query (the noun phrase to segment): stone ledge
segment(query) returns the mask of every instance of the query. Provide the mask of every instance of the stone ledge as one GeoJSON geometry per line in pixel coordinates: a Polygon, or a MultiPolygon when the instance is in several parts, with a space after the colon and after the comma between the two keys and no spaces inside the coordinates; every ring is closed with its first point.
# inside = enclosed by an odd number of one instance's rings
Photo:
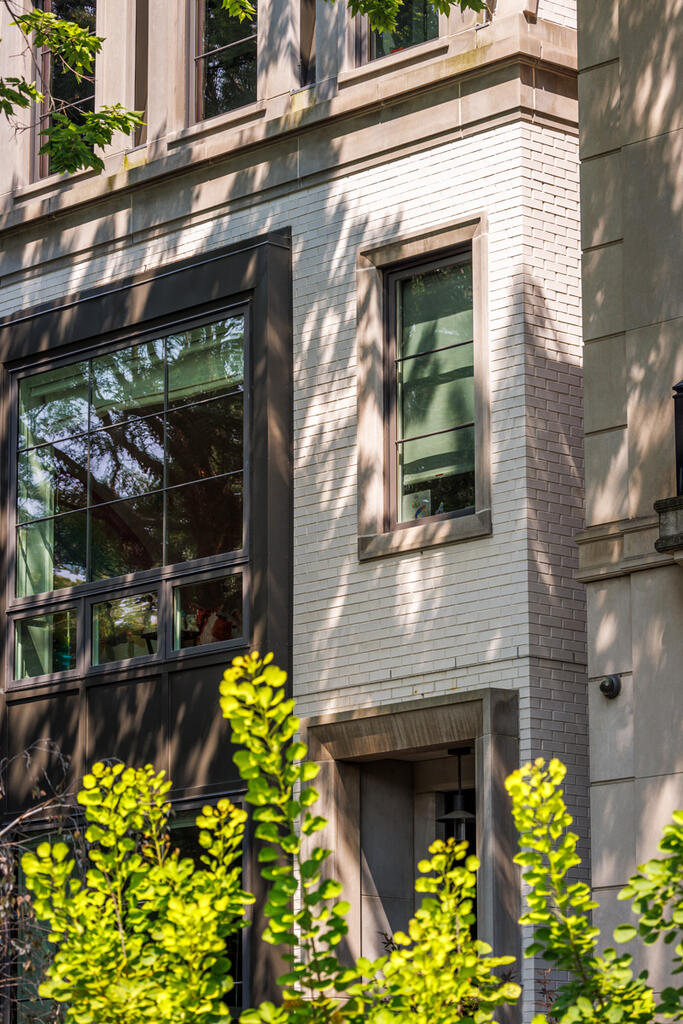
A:
{"type": "Polygon", "coordinates": [[[659,517],[659,537],[655,542],[655,549],[660,553],[676,551],[683,549],[683,496],[679,496],[660,500],[654,503],[654,508],[659,517]]]}

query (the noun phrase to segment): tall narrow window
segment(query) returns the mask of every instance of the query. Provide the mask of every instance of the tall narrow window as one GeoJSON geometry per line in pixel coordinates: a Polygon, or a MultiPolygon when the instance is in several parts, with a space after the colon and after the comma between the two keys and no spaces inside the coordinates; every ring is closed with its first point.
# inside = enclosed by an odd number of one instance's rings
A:
{"type": "Polygon", "coordinates": [[[475,504],[475,398],[472,275],[471,258],[463,258],[395,272],[388,277],[393,311],[390,333],[388,395],[391,404],[388,435],[389,457],[390,518],[397,524],[433,517],[473,512],[475,504]]]}
{"type": "Polygon", "coordinates": [[[257,97],[257,31],[256,20],[232,18],[219,0],[196,0],[195,99],[195,117],[198,121],[224,113],[255,101],[257,97]]]}
{"type": "Polygon", "coordinates": [[[143,112],[143,123],[135,130],[135,145],[143,145],[147,139],[147,121],[146,114],[148,99],[148,76],[149,64],[148,57],[149,35],[149,0],[136,0],[135,11],[135,60],[134,83],[134,109],[143,112]]]}
{"type": "Polygon", "coordinates": [[[395,29],[388,31],[372,31],[370,37],[370,59],[376,59],[437,37],[439,33],[438,12],[429,0],[405,0],[398,12],[395,29]]]}
{"type": "MultiPolygon", "coordinates": [[[[44,140],[40,132],[49,126],[55,113],[63,115],[76,124],[82,121],[84,113],[93,112],[95,108],[95,86],[94,67],[92,75],[80,78],[63,63],[52,59],[48,50],[44,49],[39,55],[43,88],[47,96],[39,111],[36,154],[44,140]]],[[[42,0],[42,9],[61,19],[72,21],[94,34],[96,30],[96,0],[42,0]]],[[[38,176],[45,176],[51,173],[50,161],[45,153],[36,158],[36,172],[38,176]]]]}

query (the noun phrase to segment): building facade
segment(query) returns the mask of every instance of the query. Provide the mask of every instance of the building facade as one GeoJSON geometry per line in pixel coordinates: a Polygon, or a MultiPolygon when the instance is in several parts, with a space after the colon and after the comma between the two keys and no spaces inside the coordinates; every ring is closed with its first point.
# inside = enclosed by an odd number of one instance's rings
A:
{"type": "MultiPolygon", "coordinates": [[[[625,917],[626,907],[615,898],[636,867],[656,855],[657,844],[673,810],[683,806],[682,711],[683,654],[682,477],[676,478],[673,387],[683,380],[681,248],[683,105],[679,86],[683,48],[683,5],[667,0],[644,9],[632,2],[579,3],[579,62],[586,456],[586,530],[579,536],[580,574],[587,587],[593,888],[602,907],[595,914],[606,938],[625,917]],[[599,684],[615,676],[617,695],[604,697],[599,684]]],[[[657,989],[666,982],[666,957],[650,946],[637,953],[657,989]]]]}
{"type": "MultiPolygon", "coordinates": [[[[499,0],[492,16],[433,16],[415,0],[395,37],[379,36],[338,4],[263,0],[255,22],[236,27],[210,2],[101,0],[83,6],[107,41],[97,62],[94,96],[68,93],[73,111],[112,101],[146,108],[146,125],[136,141],[113,144],[102,175],[53,176],[36,153],[36,132],[1,130],[0,360],[2,364],[5,570],[4,745],[9,758],[48,738],[72,757],[75,776],[97,756],[150,761],[170,772],[179,809],[239,788],[215,694],[224,663],[244,648],[271,649],[286,668],[320,775],[328,842],[351,904],[350,950],[372,957],[412,913],[415,863],[464,805],[482,865],[478,898],[479,932],[501,951],[519,952],[520,881],[511,861],[515,844],[502,781],[521,760],[558,755],[569,765],[568,798],[588,854],[588,774],[585,612],[573,536],[584,525],[575,16],[573,0],[499,0]]],[[[246,1001],[270,991],[275,968],[255,941],[247,954],[246,1001]]],[[[30,796],[31,781],[15,759],[8,808],[15,812],[30,796]]],[[[522,967],[527,1010],[534,1004],[534,967],[522,967]]]]}

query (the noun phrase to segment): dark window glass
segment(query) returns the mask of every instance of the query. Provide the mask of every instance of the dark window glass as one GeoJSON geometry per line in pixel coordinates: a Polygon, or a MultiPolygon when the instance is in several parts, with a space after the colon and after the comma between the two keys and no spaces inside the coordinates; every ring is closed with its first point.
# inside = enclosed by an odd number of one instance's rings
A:
{"type": "Polygon", "coordinates": [[[243,633],[242,611],[243,599],[241,574],[233,574],[219,579],[199,581],[188,585],[174,588],[173,608],[174,622],[174,650],[226,641],[241,637],[243,633]]]}
{"type": "Polygon", "coordinates": [[[96,579],[111,578],[191,559],[230,552],[242,548],[242,477],[244,453],[244,317],[238,314],[213,323],[23,379],[20,384],[17,477],[17,596],[27,596],[96,579]]]}
{"type": "Polygon", "coordinates": [[[96,665],[154,654],[157,650],[157,593],[148,593],[128,596],[117,600],[106,601],[94,605],[92,612],[92,664],[96,665]]]}
{"type": "Polygon", "coordinates": [[[162,416],[154,416],[144,420],[131,420],[119,426],[92,433],[90,443],[91,505],[142,494],[163,487],[164,463],[164,422],[162,416]]]}
{"type": "Polygon", "coordinates": [[[55,612],[42,614],[20,620],[15,623],[15,680],[76,668],[77,654],[77,609],[70,608],[55,612]]]}
{"type": "Polygon", "coordinates": [[[163,565],[163,493],[159,493],[99,506],[91,511],[90,562],[92,579],[104,579],[155,568],[163,565]]]}
{"type": "Polygon", "coordinates": [[[167,542],[166,561],[171,564],[210,556],[242,548],[242,473],[200,482],[172,489],[167,492],[167,542]]]}
{"type": "MultiPolygon", "coordinates": [[[[79,77],[59,59],[54,59],[48,51],[44,50],[41,56],[43,78],[49,83],[49,92],[53,102],[53,107],[50,111],[44,103],[39,122],[40,130],[49,127],[52,115],[56,112],[65,115],[72,123],[79,124],[83,122],[85,113],[94,112],[95,90],[94,64],[92,74],[79,77]]],[[[43,0],[42,7],[61,19],[72,21],[85,28],[93,35],[96,30],[96,3],[92,0],[43,0]]],[[[39,174],[44,175],[50,173],[51,169],[46,158],[41,156],[39,174]]]]}
{"type": "Polygon", "coordinates": [[[215,400],[169,412],[167,422],[168,485],[172,486],[187,481],[198,480],[240,470],[243,463],[243,398],[241,394],[228,398],[215,400]]]}
{"type": "Polygon", "coordinates": [[[428,0],[405,0],[398,12],[395,30],[382,32],[372,31],[370,41],[370,59],[378,58],[437,37],[439,33],[438,22],[438,13],[428,0]]]}
{"type": "Polygon", "coordinates": [[[450,512],[463,511],[474,506],[475,461],[474,438],[474,367],[472,281],[471,262],[443,266],[397,279],[396,389],[396,448],[398,491],[397,520],[407,521],[450,512]]]}
{"type": "Polygon", "coordinates": [[[199,121],[255,101],[257,97],[257,51],[256,22],[231,17],[223,7],[220,0],[197,0],[198,17],[197,52],[195,60],[197,103],[196,117],[199,121]]]}

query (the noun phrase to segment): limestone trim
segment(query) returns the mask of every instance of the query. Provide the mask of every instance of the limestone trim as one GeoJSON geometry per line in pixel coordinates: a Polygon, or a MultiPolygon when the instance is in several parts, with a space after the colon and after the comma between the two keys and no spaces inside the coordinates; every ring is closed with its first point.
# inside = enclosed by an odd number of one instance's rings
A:
{"type": "Polygon", "coordinates": [[[0,220],[0,231],[23,226],[29,222],[146,185],[158,179],[219,160],[232,159],[244,152],[295,136],[302,138],[310,131],[363,112],[385,109],[387,105],[445,88],[455,106],[448,123],[461,131],[498,119],[503,111],[515,111],[575,130],[577,122],[575,32],[540,20],[532,26],[521,16],[499,19],[479,30],[472,29],[447,38],[449,51],[409,68],[389,64],[379,77],[350,83],[328,99],[328,88],[313,88],[264,97],[265,111],[243,119],[237,111],[236,122],[227,116],[225,122],[201,123],[196,132],[185,135],[179,112],[174,115],[171,132],[134,151],[130,159],[122,153],[109,155],[104,174],[55,178],[41,182],[39,189],[20,187],[4,195],[5,214],[0,220]]]}
{"type": "MultiPolygon", "coordinates": [[[[494,947],[518,956],[520,944],[519,917],[520,892],[519,873],[513,862],[517,840],[504,783],[507,775],[519,765],[519,717],[517,693],[493,688],[473,690],[467,693],[303,719],[300,734],[309,747],[309,757],[320,765],[318,810],[329,822],[321,842],[334,850],[327,869],[344,884],[344,897],[350,902],[348,947],[353,956],[360,953],[362,837],[361,833],[359,769],[364,762],[420,753],[465,741],[475,741],[475,786],[477,793],[477,854],[481,863],[478,885],[478,935],[494,947]]],[[[514,1010],[500,1018],[507,1024],[517,1021],[514,1010]]]]}
{"type": "Polygon", "coordinates": [[[489,437],[487,216],[482,211],[455,225],[447,225],[416,236],[389,240],[381,245],[359,252],[357,260],[358,466],[358,558],[366,560],[451,542],[466,540],[490,534],[492,530],[491,513],[489,437]],[[404,261],[443,255],[466,246],[471,247],[473,272],[474,366],[475,394],[475,507],[473,513],[442,520],[406,524],[396,528],[387,526],[385,483],[389,472],[385,452],[385,271],[404,261]]]}
{"type": "Polygon", "coordinates": [[[659,537],[659,521],[657,515],[652,515],[589,527],[574,537],[579,549],[579,568],[576,577],[579,582],[586,583],[626,575],[635,572],[673,564],[676,560],[672,554],[666,552],[658,553],[654,546],[659,537]]]}

